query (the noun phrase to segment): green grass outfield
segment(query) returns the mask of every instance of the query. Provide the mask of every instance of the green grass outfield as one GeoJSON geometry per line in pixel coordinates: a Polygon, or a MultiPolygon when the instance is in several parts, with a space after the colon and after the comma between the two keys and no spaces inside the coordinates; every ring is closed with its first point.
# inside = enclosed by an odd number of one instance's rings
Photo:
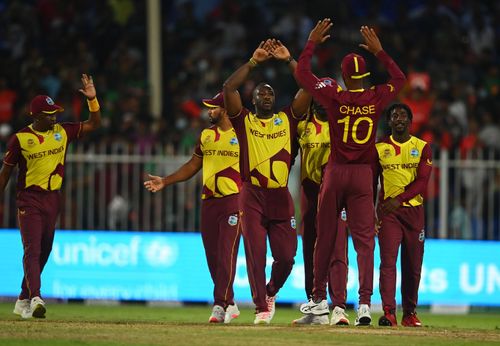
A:
{"type": "MultiPolygon", "coordinates": [[[[297,309],[279,306],[271,325],[253,325],[253,308],[242,308],[240,317],[228,325],[211,325],[207,323],[211,308],[207,306],[167,307],[150,307],[139,305],[104,306],[77,304],[48,304],[47,318],[42,320],[23,320],[12,313],[13,303],[0,303],[0,345],[45,345],[49,346],[68,345],[257,345],[261,346],[280,345],[373,345],[500,345],[500,313],[474,313],[467,315],[438,315],[422,312],[418,314],[425,326],[421,328],[386,328],[375,326],[368,327],[292,326],[289,322],[301,316],[297,309]]],[[[354,311],[348,311],[350,320],[354,322],[355,315],[354,311]]],[[[375,325],[380,314],[374,313],[372,317],[375,325]]]]}

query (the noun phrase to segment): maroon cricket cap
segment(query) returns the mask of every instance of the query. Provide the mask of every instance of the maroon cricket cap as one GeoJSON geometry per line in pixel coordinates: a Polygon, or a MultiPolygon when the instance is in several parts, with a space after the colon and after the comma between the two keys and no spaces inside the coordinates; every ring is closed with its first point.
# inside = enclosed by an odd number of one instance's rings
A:
{"type": "Polygon", "coordinates": [[[36,95],[32,100],[30,104],[30,115],[35,115],[43,113],[48,115],[53,114],[59,112],[63,112],[64,110],[62,107],[54,103],[54,101],[49,96],[45,95],[36,95]]]}
{"type": "Polygon", "coordinates": [[[353,79],[360,79],[367,76],[371,73],[366,71],[366,63],[364,58],[360,55],[354,53],[350,53],[344,57],[341,64],[342,74],[353,79]]]}
{"type": "Polygon", "coordinates": [[[212,108],[216,108],[219,107],[224,108],[224,103],[223,92],[220,92],[213,97],[214,98],[208,99],[203,99],[202,102],[205,106],[212,108]]]}

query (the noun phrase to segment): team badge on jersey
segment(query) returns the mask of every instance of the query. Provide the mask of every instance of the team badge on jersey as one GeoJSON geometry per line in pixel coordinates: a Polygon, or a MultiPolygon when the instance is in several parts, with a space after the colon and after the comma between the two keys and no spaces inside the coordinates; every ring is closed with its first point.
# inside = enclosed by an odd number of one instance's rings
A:
{"type": "Polygon", "coordinates": [[[54,134],[54,139],[57,141],[61,141],[62,139],[62,135],[58,132],[54,134]]]}
{"type": "Polygon", "coordinates": [[[418,149],[414,148],[412,150],[411,148],[410,155],[410,156],[414,157],[418,157],[419,156],[419,152],[418,149]]]}
{"type": "Polygon", "coordinates": [[[273,123],[275,124],[273,125],[280,126],[283,122],[283,120],[282,119],[277,117],[278,118],[275,118],[273,123]]]}
{"type": "Polygon", "coordinates": [[[238,143],[238,141],[236,137],[234,137],[230,139],[229,143],[232,145],[237,145],[238,143]]]}
{"type": "Polygon", "coordinates": [[[391,156],[391,152],[390,149],[385,149],[383,154],[383,158],[389,158],[391,156]]]}
{"type": "Polygon", "coordinates": [[[232,214],[234,215],[230,215],[228,219],[228,223],[230,226],[234,226],[237,225],[238,221],[238,217],[237,214],[232,214]]]}
{"type": "Polygon", "coordinates": [[[208,135],[204,138],[203,143],[204,144],[209,143],[211,141],[211,137],[212,136],[208,135]]]}
{"type": "Polygon", "coordinates": [[[424,242],[425,238],[425,231],[423,228],[419,234],[419,238],[417,239],[421,242],[424,242]]]}
{"type": "Polygon", "coordinates": [[[30,146],[30,147],[35,145],[35,141],[31,138],[30,137],[27,141],[27,145],[30,146]]]}
{"type": "Polygon", "coordinates": [[[290,224],[292,228],[292,229],[296,229],[296,220],[294,216],[292,216],[290,220],[290,224]]]}

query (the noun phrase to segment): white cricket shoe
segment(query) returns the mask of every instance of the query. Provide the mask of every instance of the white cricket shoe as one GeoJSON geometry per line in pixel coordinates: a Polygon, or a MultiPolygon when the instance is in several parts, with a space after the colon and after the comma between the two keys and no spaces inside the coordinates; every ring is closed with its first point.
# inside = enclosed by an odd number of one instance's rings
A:
{"type": "Polygon", "coordinates": [[[269,313],[270,313],[271,319],[274,317],[275,311],[275,302],[277,297],[276,295],[272,297],[266,295],[266,301],[269,313]]]}
{"type": "Polygon", "coordinates": [[[223,307],[218,305],[214,305],[213,307],[211,316],[209,318],[209,323],[223,323],[225,319],[225,312],[223,307]]]}
{"type": "Polygon", "coordinates": [[[263,312],[257,313],[254,322],[254,324],[270,324],[270,322],[272,318],[271,313],[268,311],[263,312]]]}
{"type": "Polygon", "coordinates": [[[13,313],[18,315],[24,318],[28,318],[31,317],[30,304],[30,299],[17,299],[15,305],[13,312],[13,313]],[[23,315],[25,316],[27,317],[23,317],[23,315]]]}
{"type": "Polygon", "coordinates": [[[330,325],[349,325],[350,323],[347,317],[348,315],[346,314],[344,309],[338,306],[334,306],[336,307],[333,309],[331,318],[330,325]]]}
{"type": "Polygon", "coordinates": [[[228,305],[226,309],[224,321],[224,323],[230,323],[231,321],[232,320],[240,316],[240,312],[236,303],[232,304],[234,305],[228,305]]]}
{"type": "Polygon", "coordinates": [[[45,304],[45,302],[38,296],[35,297],[31,299],[30,308],[32,317],[39,318],[45,318],[46,309],[45,304]]]}
{"type": "Polygon", "coordinates": [[[325,299],[317,303],[312,299],[310,299],[308,303],[305,303],[300,306],[300,310],[303,314],[324,315],[328,315],[329,313],[329,308],[327,300],[325,299]]]}
{"type": "Polygon", "coordinates": [[[370,307],[366,304],[361,304],[358,308],[357,315],[357,319],[356,317],[355,324],[357,326],[367,326],[371,325],[371,320],[370,307]]]}
{"type": "Polygon", "coordinates": [[[328,315],[320,315],[306,314],[300,318],[292,321],[292,324],[297,325],[295,324],[310,325],[325,325],[329,324],[328,315]]]}

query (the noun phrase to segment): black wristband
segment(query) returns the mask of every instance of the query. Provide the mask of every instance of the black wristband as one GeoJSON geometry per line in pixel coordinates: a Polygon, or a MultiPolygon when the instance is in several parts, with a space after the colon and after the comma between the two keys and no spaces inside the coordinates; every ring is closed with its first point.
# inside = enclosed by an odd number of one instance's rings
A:
{"type": "Polygon", "coordinates": [[[287,63],[285,64],[290,64],[294,59],[291,55],[289,58],[287,58],[285,62],[287,63]]]}

